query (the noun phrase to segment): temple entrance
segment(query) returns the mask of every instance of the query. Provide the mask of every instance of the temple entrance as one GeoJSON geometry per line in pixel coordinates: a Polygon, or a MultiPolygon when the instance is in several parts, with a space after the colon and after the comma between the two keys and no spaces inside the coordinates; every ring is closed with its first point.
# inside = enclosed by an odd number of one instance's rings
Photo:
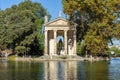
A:
{"type": "Polygon", "coordinates": [[[62,30],[58,30],[57,33],[57,54],[60,55],[64,55],[64,31],[62,30]]]}
{"type": "Polygon", "coordinates": [[[57,39],[57,54],[59,55],[64,54],[64,41],[63,36],[58,36],[57,39]]]}

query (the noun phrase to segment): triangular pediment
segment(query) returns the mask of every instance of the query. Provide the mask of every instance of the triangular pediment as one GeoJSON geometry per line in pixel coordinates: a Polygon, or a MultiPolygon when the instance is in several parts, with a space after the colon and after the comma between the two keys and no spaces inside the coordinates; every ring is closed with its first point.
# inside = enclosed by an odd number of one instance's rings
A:
{"type": "Polygon", "coordinates": [[[44,26],[49,26],[62,25],[68,25],[68,21],[66,19],[62,18],[58,18],[54,20],[44,24],[46,25],[44,26]]]}

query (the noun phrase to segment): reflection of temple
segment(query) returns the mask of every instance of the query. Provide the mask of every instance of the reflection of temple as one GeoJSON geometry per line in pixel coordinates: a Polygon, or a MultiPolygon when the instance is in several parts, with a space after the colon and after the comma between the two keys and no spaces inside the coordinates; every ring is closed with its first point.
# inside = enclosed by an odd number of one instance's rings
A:
{"type": "Polygon", "coordinates": [[[50,62],[45,62],[45,80],[77,80],[77,62],[75,61],[64,62],[60,61],[61,62],[53,61],[48,61],[50,62]]]}
{"type": "Polygon", "coordinates": [[[56,62],[52,61],[48,62],[45,62],[45,80],[57,80],[57,75],[56,62]]]}
{"type": "MultiPolygon", "coordinates": [[[[44,55],[55,55],[59,54],[70,55],[76,55],[76,25],[74,22],[73,25],[69,25],[69,22],[65,19],[60,17],[52,21],[48,22],[47,17],[45,19],[45,25],[44,23],[45,31],[44,29],[45,35],[45,51],[44,55]],[[64,42],[64,49],[59,49],[58,51],[57,46],[57,38],[58,36],[62,36],[64,39],[63,44],[64,42]]],[[[60,45],[59,48],[61,47],[60,45]]]]}

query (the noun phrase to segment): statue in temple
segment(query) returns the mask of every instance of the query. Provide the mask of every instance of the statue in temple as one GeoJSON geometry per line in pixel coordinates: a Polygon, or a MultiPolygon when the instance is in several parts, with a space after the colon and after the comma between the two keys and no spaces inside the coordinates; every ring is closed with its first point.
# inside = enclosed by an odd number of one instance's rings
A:
{"type": "Polygon", "coordinates": [[[60,51],[62,50],[62,39],[60,39],[58,45],[58,55],[60,55],[60,51]]]}

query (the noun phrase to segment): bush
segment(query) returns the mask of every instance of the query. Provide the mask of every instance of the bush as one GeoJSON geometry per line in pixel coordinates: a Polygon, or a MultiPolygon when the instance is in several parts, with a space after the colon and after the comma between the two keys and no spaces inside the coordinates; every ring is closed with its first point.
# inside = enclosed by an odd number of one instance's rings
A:
{"type": "Polygon", "coordinates": [[[77,55],[81,56],[85,55],[85,47],[84,42],[80,42],[82,43],[78,42],[77,45],[77,55]]]}
{"type": "Polygon", "coordinates": [[[10,62],[11,61],[15,61],[16,56],[14,55],[10,56],[9,57],[10,62]]]}
{"type": "Polygon", "coordinates": [[[116,56],[120,56],[120,49],[114,46],[110,48],[109,51],[109,52],[113,51],[114,52],[116,56]]]}

